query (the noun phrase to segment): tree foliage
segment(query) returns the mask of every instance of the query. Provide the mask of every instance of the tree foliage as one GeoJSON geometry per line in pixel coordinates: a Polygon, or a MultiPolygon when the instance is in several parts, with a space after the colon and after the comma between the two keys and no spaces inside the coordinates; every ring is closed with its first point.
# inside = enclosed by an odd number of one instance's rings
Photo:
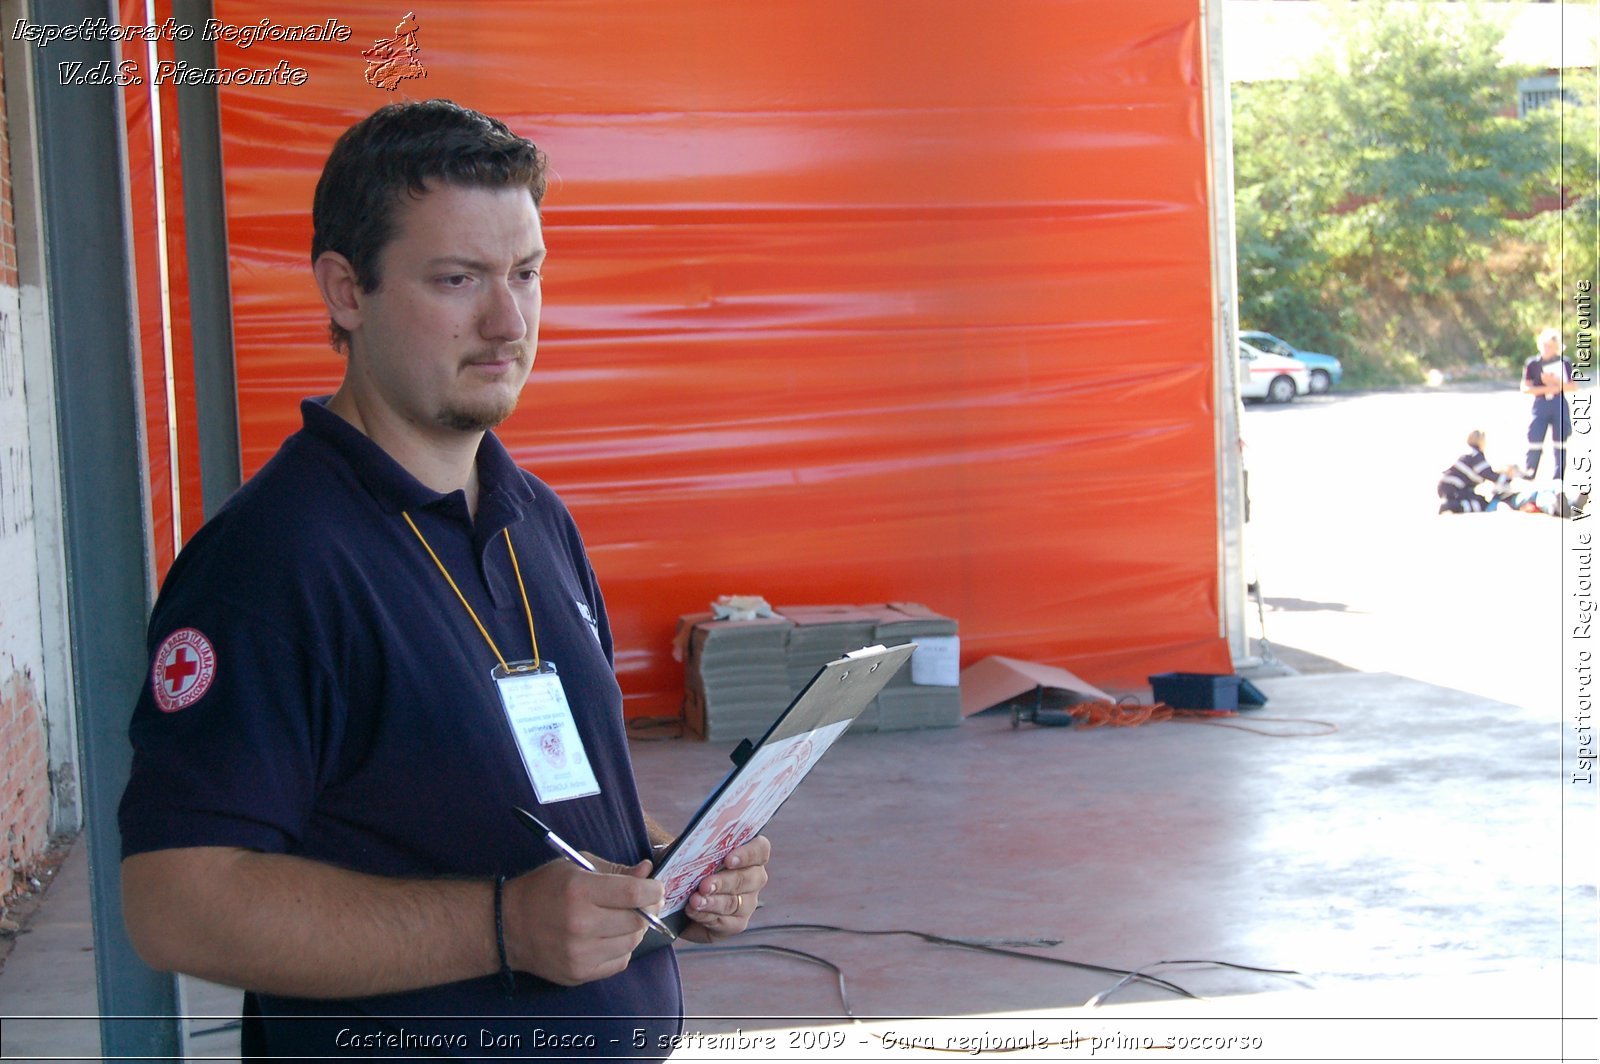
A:
{"type": "MultiPolygon", "coordinates": [[[[1363,2],[1334,15],[1333,43],[1293,81],[1236,86],[1234,98],[1235,180],[1241,322],[1347,358],[1354,378],[1371,382],[1413,376],[1430,362],[1462,361],[1462,346],[1475,346],[1472,361],[1519,358],[1527,344],[1524,323],[1551,288],[1548,265],[1560,240],[1560,222],[1526,220],[1563,186],[1582,198],[1582,160],[1562,170],[1563,144],[1571,145],[1574,123],[1593,122],[1593,106],[1551,107],[1520,119],[1516,112],[1518,71],[1502,66],[1498,48],[1504,32],[1478,5],[1363,2]]],[[[1569,210],[1552,216],[1581,228],[1580,211],[1569,210]]],[[[1593,204],[1592,153],[1586,189],[1593,204]]]]}
{"type": "Polygon", "coordinates": [[[1557,217],[1560,232],[1548,240],[1559,249],[1552,258],[1549,281],[1569,302],[1581,283],[1586,281],[1591,293],[1600,282],[1600,79],[1600,73],[1592,69],[1587,79],[1575,77],[1564,86],[1571,101],[1548,117],[1556,127],[1561,149],[1562,183],[1571,204],[1557,217]]]}

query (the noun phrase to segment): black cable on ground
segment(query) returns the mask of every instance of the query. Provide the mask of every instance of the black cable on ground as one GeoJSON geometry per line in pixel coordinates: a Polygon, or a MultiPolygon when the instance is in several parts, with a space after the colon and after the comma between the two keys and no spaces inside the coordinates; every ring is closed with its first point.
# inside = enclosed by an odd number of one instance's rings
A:
{"type": "MultiPolygon", "coordinates": [[[[804,932],[833,932],[867,937],[888,936],[909,936],[932,944],[950,946],[1005,957],[1020,959],[1122,977],[1114,990],[1131,981],[1140,981],[1186,998],[1197,999],[1197,995],[1168,980],[1142,972],[1041,955],[994,945],[984,941],[946,936],[906,929],[858,929],[826,924],[806,923],[789,923],[749,927],[743,935],[785,931],[804,932]]],[[[837,966],[821,958],[795,950],[781,949],[773,952],[784,952],[828,967],[838,974],[841,1000],[848,1016],[855,1018],[848,1005],[844,975],[837,966]]],[[[729,952],[752,948],[744,945],[681,947],[678,952],[680,957],[713,952],[729,952]]],[[[1045,940],[1046,944],[1055,944],[1060,940],[1045,940]]]]}
{"type": "Polygon", "coordinates": [[[856,1023],[861,1022],[850,1007],[844,973],[840,967],[818,956],[788,947],[756,943],[732,943],[723,945],[680,948],[678,952],[679,956],[710,953],[727,954],[745,952],[767,952],[796,958],[828,968],[835,974],[842,1008],[846,1016],[856,1023]]]}
{"type": "Polygon", "coordinates": [[[1172,965],[1203,965],[1266,974],[1288,976],[1299,976],[1299,971],[1251,966],[1224,961],[1195,959],[1160,961],[1145,965],[1124,977],[1111,987],[1093,996],[1085,1004],[1090,1007],[1098,1007],[1108,997],[1132,982],[1135,974],[1142,975],[1154,968],[1172,965]]]}

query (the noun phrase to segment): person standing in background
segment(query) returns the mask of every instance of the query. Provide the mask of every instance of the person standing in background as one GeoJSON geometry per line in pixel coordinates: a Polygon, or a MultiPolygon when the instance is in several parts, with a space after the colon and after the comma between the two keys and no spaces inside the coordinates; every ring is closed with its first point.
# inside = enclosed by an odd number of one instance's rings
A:
{"type": "Polygon", "coordinates": [[[1571,363],[1560,354],[1564,349],[1559,330],[1554,327],[1545,327],[1536,336],[1539,353],[1525,362],[1520,391],[1533,397],[1526,461],[1526,474],[1531,479],[1537,475],[1546,435],[1550,436],[1555,478],[1558,482],[1564,478],[1567,440],[1570,433],[1570,418],[1566,394],[1578,389],[1572,378],[1571,363]]]}

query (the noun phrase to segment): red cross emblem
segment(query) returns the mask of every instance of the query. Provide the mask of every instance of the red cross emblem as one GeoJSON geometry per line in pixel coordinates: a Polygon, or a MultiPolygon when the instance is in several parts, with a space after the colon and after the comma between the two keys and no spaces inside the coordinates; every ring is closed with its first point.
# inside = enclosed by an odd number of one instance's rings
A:
{"type": "Polygon", "coordinates": [[[209,688],[216,672],[216,655],[208,639],[195,628],[183,628],[166,637],[156,651],[151,680],[153,693],[158,706],[164,712],[170,713],[183,709],[199,700],[209,688]]]}

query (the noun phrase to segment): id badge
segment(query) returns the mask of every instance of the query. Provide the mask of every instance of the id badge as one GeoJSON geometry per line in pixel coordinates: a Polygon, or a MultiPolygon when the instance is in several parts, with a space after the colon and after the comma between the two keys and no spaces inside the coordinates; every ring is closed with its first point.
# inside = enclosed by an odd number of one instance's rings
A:
{"type": "Polygon", "coordinates": [[[526,770],[539,802],[544,805],[597,794],[602,790],[594,774],[554,665],[547,661],[536,667],[530,662],[512,663],[509,669],[497,665],[491,672],[526,770]]]}

